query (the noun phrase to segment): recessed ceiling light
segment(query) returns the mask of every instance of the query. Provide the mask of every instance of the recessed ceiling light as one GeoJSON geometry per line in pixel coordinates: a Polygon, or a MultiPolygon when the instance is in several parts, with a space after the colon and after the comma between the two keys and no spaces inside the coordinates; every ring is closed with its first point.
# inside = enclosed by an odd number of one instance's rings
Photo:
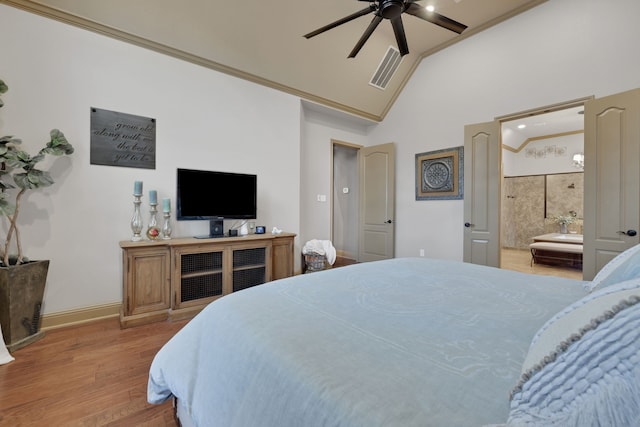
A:
{"type": "Polygon", "coordinates": [[[426,8],[427,11],[432,12],[436,9],[435,8],[433,5],[427,5],[426,8]]]}
{"type": "Polygon", "coordinates": [[[517,129],[522,129],[526,128],[526,124],[521,124],[517,126],[519,128],[517,129]]]}

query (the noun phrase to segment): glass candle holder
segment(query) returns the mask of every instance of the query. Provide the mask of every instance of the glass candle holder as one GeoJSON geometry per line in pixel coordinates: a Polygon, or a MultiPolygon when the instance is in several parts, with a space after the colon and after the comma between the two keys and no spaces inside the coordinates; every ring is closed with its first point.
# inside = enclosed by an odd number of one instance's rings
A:
{"type": "Polygon", "coordinates": [[[160,230],[157,224],[156,216],[157,212],[157,203],[150,203],[150,219],[146,234],[150,240],[157,240],[160,236],[160,230]]]}
{"type": "Polygon", "coordinates": [[[171,239],[171,234],[172,232],[170,220],[171,214],[169,211],[164,211],[163,214],[164,220],[162,230],[162,239],[166,240],[171,239]]]}
{"type": "Polygon", "coordinates": [[[133,215],[131,221],[131,227],[133,234],[131,240],[135,242],[136,241],[141,241],[142,239],[141,232],[143,227],[143,223],[142,218],[140,211],[141,198],[141,194],[134,194],[134,210],[133,215]]]}

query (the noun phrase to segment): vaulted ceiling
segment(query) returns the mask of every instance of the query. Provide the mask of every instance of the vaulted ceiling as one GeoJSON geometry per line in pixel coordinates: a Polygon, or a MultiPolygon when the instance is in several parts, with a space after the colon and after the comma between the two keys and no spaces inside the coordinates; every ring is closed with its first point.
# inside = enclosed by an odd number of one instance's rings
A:
{"type": "Polygon", "coordinates": [[[436,52],[540,4],[547,0],[420,0],[418,4],[434,6],[436,12],[468,26],[461,35],[406,13],[401,14],[409,50],[384,90],[370,85],[370,81],[390,46],[398,47],[390,21],[383,20],[354,59],[347,57],[371,22],[373,14],[365,15],[309,39],[303,35],[367,7],[371,4],[366,0],[252,0],[238,1],[192,0],[183,1],[167,0],[0,0],[0,2],[152,49],[226,73],[296,95],[304,99],[374,121],[381,121],[422,59],[436,52]]]}

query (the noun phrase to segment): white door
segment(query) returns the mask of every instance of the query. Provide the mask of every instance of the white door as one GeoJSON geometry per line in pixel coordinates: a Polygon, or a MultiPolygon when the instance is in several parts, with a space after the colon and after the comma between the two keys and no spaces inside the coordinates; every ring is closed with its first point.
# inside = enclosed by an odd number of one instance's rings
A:
{"type": "Polygon", "coordinates": [[[463,260],[470,263],[500,267],[500,193],[502,172],[501,167],[501,153],[500,124],[497,120],[492,122],[475,124],[465,126],[464,151],[464,229],[463,260]]]}
{"type": "Polygon", "coordinates": [[[587,101],[585,105],[585,186],[584,207],[585,211],[584,226],[583,272],[585,280],[591,280],[604,265],[619,253],[639,242],[638,232],[640,228],[640,132],[640,88],[631,91],[587,101]]]}
{"type": "Polygon", "coordinates": [[[365,262],[393,258],[394,252],[395,172],[395,164],[394,143],[365,147],[360,150],[360,205],[359,262],[365,262]]]}

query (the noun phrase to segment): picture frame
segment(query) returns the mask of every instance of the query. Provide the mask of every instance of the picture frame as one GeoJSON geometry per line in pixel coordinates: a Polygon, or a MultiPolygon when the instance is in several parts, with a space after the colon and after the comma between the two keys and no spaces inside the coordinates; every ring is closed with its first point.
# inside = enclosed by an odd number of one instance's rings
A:
{"type": "Polygon", "coordinates": [[[416,200],[457,200],[463,198],[463,178],[464,146],[456,147],[415,154],[415,194],[416,200]]]}

